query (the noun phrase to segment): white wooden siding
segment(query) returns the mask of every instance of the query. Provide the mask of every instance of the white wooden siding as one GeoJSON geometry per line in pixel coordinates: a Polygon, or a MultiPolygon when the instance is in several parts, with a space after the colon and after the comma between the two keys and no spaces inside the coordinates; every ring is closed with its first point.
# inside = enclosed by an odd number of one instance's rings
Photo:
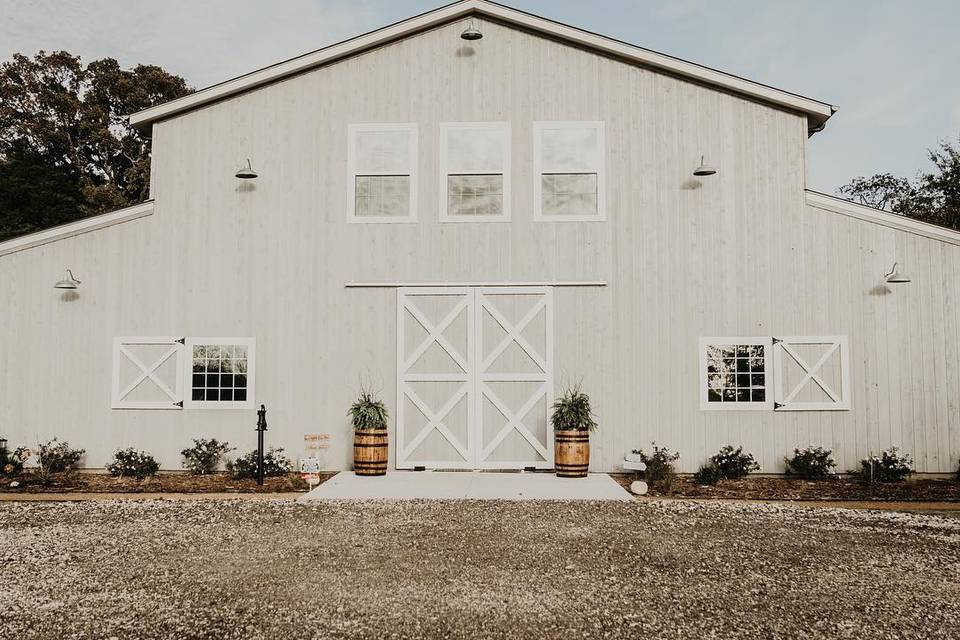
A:
{"type": "Polygon", "coordinates": [[[268,407],[267,443],[301,454],[304,433],[331,433],[325,468],[348,469],[352,453],[347,409],[362,383],[372,381],[396,416],[396,291],[388,288],[347,288],[345,283],[607,282],[605,287],[555,287],[555,387],[579,380],[595,402],[600,428],[593,436],[592,469],[615,470],[625,450],[654,442],[682,451],[681,469],[692,470],[724,444],[745,444],[771,472],[795,446],[821,445],[836,449],[841,470],[866,454],[894,444],[913,453],[922,471],[949,471],[960,456],[960,248],[804,203],[806,118],[482,20],[483,41],[468,45],[458,38],[465,24],[448,25],[155,125],[152,216],[0,257],[0,407],[11,442],[29,444],[56,435],[88,450],[85,465],[100,468],[118,445],[149,449],[167,469],[180,467],[179,451],[194,437],[218,437],[245,451],[255,447],[255,413],[248,411],[111,411],[111,347],[115,335],[219,335],[257,338],[257,401],[268,407]],[[852,410],[827,412],[703,412],[699,405],[698,337],[711,335],[849,335],[852,410]],[[438,219],[439,123],[490,120],[511,122],[513,187],[510,224],[441,224],[438,219]],[[539,120],[586,120],[606,123],[606,223],[534,223],[532,123],[539,120]],[[353,225],[346,223],[346,129],[357,122],[416,122],[420,130],[417,224],[353,225]],[[896,259],[914,282],[884,290],[883,275],[896,259]],[[52,288],[68,266],[84,280],[73,297],[52,288]],[[703,153],[720,173],[698,181],[690,175],[703,153]],[[240,184],[233,171],[248,156],[261,176],[240,184]]]}

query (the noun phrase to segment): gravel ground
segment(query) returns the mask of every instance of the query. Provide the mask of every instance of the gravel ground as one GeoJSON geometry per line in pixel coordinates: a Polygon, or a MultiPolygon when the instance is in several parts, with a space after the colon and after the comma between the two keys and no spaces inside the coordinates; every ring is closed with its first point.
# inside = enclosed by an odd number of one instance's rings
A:
{"type": "Polygon", "coordinates": [[[659,501],[624,503],[505,502],[377,502],[304,505],[276,500],[184,502],[0,503],[0,638],[434,638],[871,638],[960,638],[960,521],[913,514],[800,508],[783,505],[659,501]]]}

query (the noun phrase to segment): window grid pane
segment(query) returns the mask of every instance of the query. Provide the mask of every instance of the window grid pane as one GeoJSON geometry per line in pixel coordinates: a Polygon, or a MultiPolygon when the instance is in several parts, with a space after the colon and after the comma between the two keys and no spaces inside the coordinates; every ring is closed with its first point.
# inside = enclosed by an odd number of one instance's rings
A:
{"type": "Polygon", "coordinates": [[[218,402],[241,402],[247,399],[247,370],[248,354],[246,345],[194,345],[191,382],[191,398],[195,401],[218,402]]]}
{"type": "Polygon", "coordinates": [[[360,217],[405,217],[409,215],[410,193],[410,175],[358,175],[355,182],[356,194],[355,216],[360,217]]]}
{"type": "Polygon", "coordinates": [[[490,175],[449,175],[447,181],[447,211],[449,216],[498,216],[503,215],[503,175],[490,175]]]}
{"type": "Polygon", "coordinates": [[[566,174],[550,173],[542,175],[541,192],[541,207],[544,215],[558,216],[598,216],[597,173],[581,174],[566,174]]]}
{"type": "Polygon", "coordinates": [[[766,401],[766,357],[764,345],[707,345],[707,398],[709,403],[761,403],[766,401]]]}

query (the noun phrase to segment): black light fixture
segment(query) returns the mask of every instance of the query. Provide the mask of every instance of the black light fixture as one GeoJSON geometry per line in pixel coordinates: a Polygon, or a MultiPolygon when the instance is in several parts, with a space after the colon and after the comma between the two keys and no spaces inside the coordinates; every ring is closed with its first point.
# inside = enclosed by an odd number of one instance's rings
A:
{"type": "Polygon", "coordinates": [[[701,161],[699,166],[694,170],[693,175],[700,177],[715,175],[717,171],[714,167],[705,164],[704,160],[704,156],[701,156],[701,161]]]}
{"type": "Polygon", "coordinates": [[[258,177],[258,174],[252,168],[251,163],[249,159],[247,159],[247,164],[238,169],[235,175],[236,178],[241,179],[254,179],[258,177]]]}
{"type": "Polygon", "coordinates": [[[76,290],[82,282],[79,279],[75,278],[71,270],[67,269],[64,278],[57,282],[54,286],[57,289],[72,290],[76,290]]]}
{"type": "Polygon", "coordinates": [[[471,19],[466,29],[462,32],[460,36],[463,40],[474,41],[482,39],[484,34],[476,27],[472,18],[471,19]]]}

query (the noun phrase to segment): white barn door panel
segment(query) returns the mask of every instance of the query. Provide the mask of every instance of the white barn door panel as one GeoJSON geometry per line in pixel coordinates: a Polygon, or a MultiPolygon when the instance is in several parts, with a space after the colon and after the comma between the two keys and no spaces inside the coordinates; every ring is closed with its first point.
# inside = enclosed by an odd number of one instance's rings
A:
{"type": "Polygon", "coordinates": [[[184,339],[173,337],[118,337],[114,339],[113,354],[112,409],[183,409],[183,369],[184,339]]]}
{"type": "Polygon", "coordinates": [[[474,374],[473,355],[473,291],[468,288],[398,288],[397,316],[398,376],[397,435],[396,442],[397,468],[474,468],[473,415],[474,374]]]}
{"type": "Polygon", "coordinates": [[[553,399],[552,290],[548,287],[490,287],[476,289],[477,373],[478,391],[476,413],[477,467],[491,469],[536,467],[553,468],[553,435],[547,422],[553,399]]]}
{"type": "Polygon", "coordinates": [[[548,417],[553,398],[552,290],[548,287],[412,287],[398,289],[397,310],[397,337],[398,387],[396,461],[397,469],[418,467],[448,469],[553,467],[552,433],[548,427],[548,417]]]}
{"type": "Polygon", "coordinates": [[[850,381],[848,340],[846,336],[802,336],[798,337],[778,337],[773,340],[774,389],[775,411],[833,410],[850,410],[850,381]]]}

